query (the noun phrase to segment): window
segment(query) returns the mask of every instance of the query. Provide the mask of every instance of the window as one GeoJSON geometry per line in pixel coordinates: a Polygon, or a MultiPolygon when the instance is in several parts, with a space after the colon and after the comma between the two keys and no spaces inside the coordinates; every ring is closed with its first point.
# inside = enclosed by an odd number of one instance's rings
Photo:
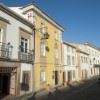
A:
{"type": "Polygon", "coordinates": [[[2,41],[3,37],[3,28],[0,28],[0,42],[4,42],[2,41]]]}
{"type": "Polygon", "coordinates": [[[21,52],[27,53],[28,47],[28,40],[22,37],[21,38],[21,52]]]}
{"type": "Polygon", "coordinates": [[[69,55],[67,57],[67,64],[70,65],[71,63],[71,59],[69,55]]]}
{"type": "Polygon", "coordinates": [[[55,53],[54,51],[55,55],[55,58],[58,59],[58,48],[55,48],[55,53]]]}
{"type": "Polygon", "coordinates": [[[75,78],[75,70],[73,70],[73,78],[75,78]]]}
{"type": "Polygon", "coordinates": [[[40,31],[42,34],[45,33],[45,26],[43,22],[41,22],[40,31]]]}
{"type": "Polygon", "coordinates": [[[75,57],[73,55],[72,60],[72,65],[76,64],[75,63],[75,57]]]}
{"type": "Polygon", "coordinates": [[[22,80],[24,84],[29,84],[29,72],[25,71],[23,71],[23,80],[22,80]]]}
{"type": "Polygon", "coordinates": [[[70,52],[70,48],[71,47],[67,46],[67,52],[70,52]]]}
{"type": "Polygon", "coordinates": [[[40,80],[41,82],[45,82],[46,80],[45,75],[46,77],[45,72],[46,71],[41,71],[40,74],[40,80]]]}
{"type": "Polygon", "coordinates": [[[58,40],[58,35],[56,31],[54,34],[54,39],[57,40],[58,40]]]}
{"type": "Polygon", "coordinates": [[[35,26],[36,22],[36,14],[33,12],[28,12],[27,15],[28,21],[34,24],[35,26]]]}
{"type": "Polygon", "coordinates": [[[81,57],[81,62],[83,63],[84,62],[83,57],[82,55],[81,57]]]}
{"type": "Polygon", "coordinates": [[[41,56],[45,56],[46,54],[45,45],[46,44],[42,43],[40,45],[40,52],[41,56]]]}
{"type": "Polygon", "coordinates": [[[21,86],[21,90],[28,91],[29,89],[30,77],[30,72],[28,71],[23,71],[22,82],[21,86]]]}

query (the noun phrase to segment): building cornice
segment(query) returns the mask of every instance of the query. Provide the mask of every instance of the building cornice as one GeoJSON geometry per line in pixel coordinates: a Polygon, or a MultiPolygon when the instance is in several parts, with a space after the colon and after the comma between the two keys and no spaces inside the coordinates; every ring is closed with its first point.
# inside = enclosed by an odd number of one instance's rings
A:
{"type": "Polygon", "coordinates": [[[95,49],[99,51],[100,51],[99,47],[98,49],[95,45],[88,43],[83,44],[86,45],[95,49]]]}
{"type": "Polygon", "coordinates": [[[77,49],[77,52],[84,53],[82,54],[89,55],[89,53],[87,53],[79,49],[77,49]]]}
{"type": "Polygon", "coordinates": [[[63,44],[70,46],[76,49],[77,48],[73,45],[67,42],[63,42],[63,44]]]}
{"type": "Polygon", "coordinates": [[[10,24],[10,21],[0,16],[0,20],[9,24],[10,24]]]}

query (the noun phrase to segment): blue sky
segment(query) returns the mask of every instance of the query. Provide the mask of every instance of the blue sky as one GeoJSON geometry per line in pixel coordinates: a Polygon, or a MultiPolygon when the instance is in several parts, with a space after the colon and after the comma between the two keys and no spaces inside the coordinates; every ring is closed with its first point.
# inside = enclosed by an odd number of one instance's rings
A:
{"type": "Polygon", "coordinates": [[[78,42],[80,43],[89,42],[96,45],[96,46],[100,47],[100,0],[0,0],[0,2],[4,3],[9,6],[16,6],[23,5],[33,2],[31,1],[35,1],[36,4],[45,11],[51,16],[59,23],[65,28],[65,32],[63,34],[63,39],[64,41],[73,42],[78,42]]]}

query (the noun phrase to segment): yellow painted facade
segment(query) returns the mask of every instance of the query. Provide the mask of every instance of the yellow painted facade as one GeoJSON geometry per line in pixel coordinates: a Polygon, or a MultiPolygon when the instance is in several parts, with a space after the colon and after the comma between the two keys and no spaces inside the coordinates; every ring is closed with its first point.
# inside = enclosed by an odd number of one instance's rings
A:
{"type": "Polygon", "coordinates": [[[61,85],[63,83],[62,80],[63,80],[62,77],[62,72],[61,57],[61,38],[60,38],[62,34],[62,31],[57,28],[52,24],[43,18],[41,16],[37,15],[36,20],[36,28],[35,43],[35,59],[34,72],[35,76],[34,74],[35,79],[34,79],[35,90],[39,90],[43,88],[44,88],[48,87],[46,86],[53,87],[57,85],[61,85]],[[45,40],[45,39],[43,40],[41,40],[42,34],[40,31],[41,23],[42,20],[44,24],[44,26],[49,35],[49,38],[45,40]],[[44,41],[44,43],[49,49],[49,51],[46,51],[46,53],[45,57],[41,56],[40,53],[40,49],[41,51],[40,47],[41,41],[43,41],[44,41]],[[55,62],[55,44],[59,45],[58,46],[57,48],[58,50],[58,61],[56,65],[55,62]],[[45,73],[45,82],[41,82],[40,76],[41,78],[41,73],[42,69],[45,73]],[[57,81],[59,82],[57,84],[55,84],[55,77],[59,78],[58,79],[57,81]],[[55,40],[55,31],[57,35],[57,40],[55,40]],[[55,76],[55,71],[59,71],[57,73],[57,76],[55,76]]]}

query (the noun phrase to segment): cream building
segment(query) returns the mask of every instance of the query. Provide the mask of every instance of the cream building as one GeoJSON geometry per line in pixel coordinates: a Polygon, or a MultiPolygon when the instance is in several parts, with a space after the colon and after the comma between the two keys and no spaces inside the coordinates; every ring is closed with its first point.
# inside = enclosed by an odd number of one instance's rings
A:
{"type": "Polygon", "coordinates": [[[84,44],[86,52],[90,53],[89,54],[89,64],[91,69],[90,70],[90,76],[95,76],[100,74],[100,67],[99,69],[100,63],[100,50],[95,46],[91,44],[87,43],[84,44]]]}
{"type": "Polygon", "coordinates": [[[34,25],[30,23],[26,20],[24,19],[19,15],[4,5],[2,4],[0,4],[0,94],[18,95],[20,95],[32,92],[34,90],[33,87],[34,82],[33,79],[33,75],[32,77],[34,70],[33,72],[34,54],[34,25]]]}
{"type": "Polygon", "coordinates": [[[64,76],[63,74],[64,80],[64,81],[68,83],[69,81],[69,83],[75,81],[76,81],[77,75],[77,67],[76,69],[77,65],[76,67],[77,63],[77,54],[76,47],[67,42],[63,42],[62,47],[62,58],[63,70],[64,76]]]}
{"type": "Polygon", "coordinates": [[[88,59],[87,63],[88,61],[87,69],[89,69],[88,72],[88,76],[87,74],[88,78],[92,78],[91,77],[99,75],[100,71],[99,73],[100,59],[100,54],[99,56],[100,52],[99,49],[95,46],[88,43],[82,44],[80,44],[76,43],[78,44],[72,43],[70,44],[72,44],[82,51],[88,54],[88,59]]]}
{"type": "Polygon", "coordinates": [[[77,79],[78,81],[83,80],[85,80],[89,78],[89,69],[90,71],[89,66],[89,54],[86,52],[81,50],[77,47],[76,46],[77,50],[77,79]]]}

